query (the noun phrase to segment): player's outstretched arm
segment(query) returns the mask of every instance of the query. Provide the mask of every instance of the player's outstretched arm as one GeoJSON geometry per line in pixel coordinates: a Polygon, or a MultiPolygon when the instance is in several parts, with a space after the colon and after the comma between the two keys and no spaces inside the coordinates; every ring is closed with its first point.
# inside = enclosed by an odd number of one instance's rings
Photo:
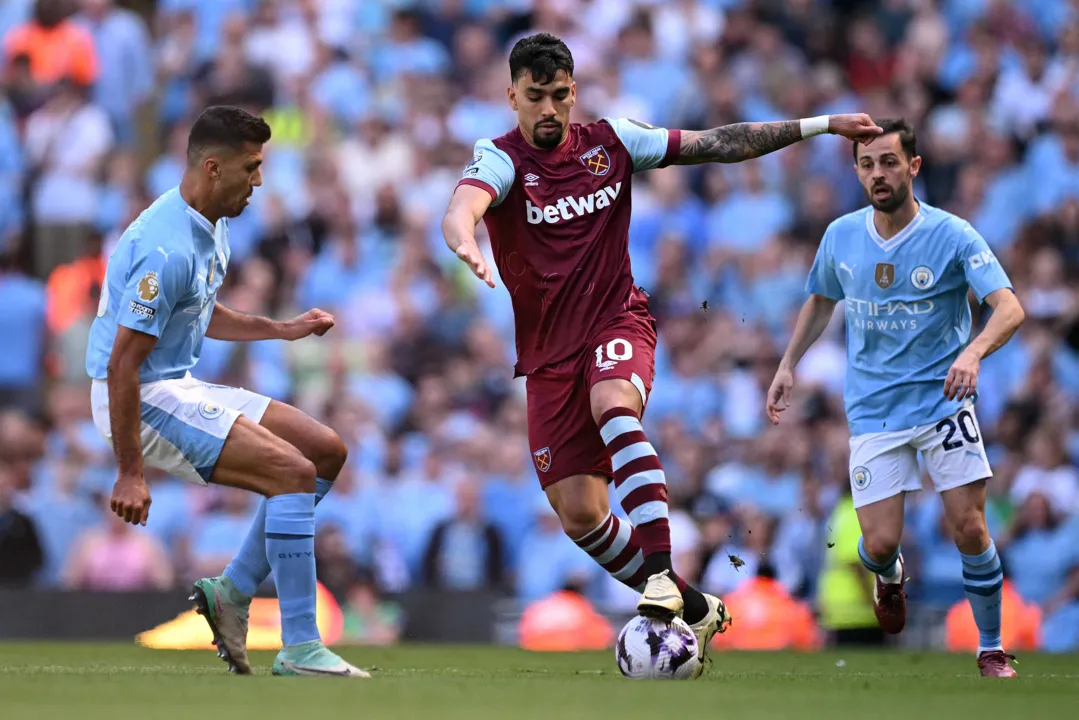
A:
{"type": "Polygon", "coordinates": [[[335,325],[335,319],[331,314],[319,309],[312,309],[289,321],[276,321],[266,317],[252,315],[233,310],[216,302],[208,327],[206,336],[217,340],[241,342],[276,339],[293,341],[312,335],[322,336],[335,325]]]}
{"type": "Polygon", "coordinates": [[[884,131],[866,114],[845,114],[779,122],[759,123],[737,123],[702,131],[680,130],[679,155],[673,164],[690,165],[710,162],[735,163],[765,155],[783,148],[814,135],[826,133],[835,134],[868,144],[884,131]]]}
{"type": "Polygon", "coordinates": [[[487,191],[472,185],[460,184],[455,190],[441,224],[442,229],[447,246],[464,262],[469,266],[473,273],[491,287],[495,287],[492,272],[478,247],[475,237],[475,228],[490,205],[493,196],[487,191]]]}
{"type": "Polygon", "coordinates": [[[828,324],[833,314],[837,301],[827,297],[813,294],[804,304],[799,314],[793,335],[783,356],[767,396],[766,412],[773,424],[779,424],[779,414],[790,406],[794,381],[794,371],[798,363],[805,353],[820,336],[828,324]]]}
{"type": "Polygon", "coordinates": [[[110,502],[110,509],[128,523],[146,525],[151,499],[143,475],[142,452],[140,435],[141,423],[141,406],[139,369],[157,343],[157,337],[119,325],[107,368],[107,382],[112,442],[119,472],[110,502]]]}
{"type": "Polygon", "coordinates": [[[1017,297],[1010,288],[1001,288],[985,296],[984,301],[992,307],[993,311],[985,327],[960,354],[949,370],[944,386],[944,395],[949,399],[961,400],[973,396],[976,392],[981,360],[1005,345],[1021,325],[1025,318],[1025,313],[1017,297]]]}

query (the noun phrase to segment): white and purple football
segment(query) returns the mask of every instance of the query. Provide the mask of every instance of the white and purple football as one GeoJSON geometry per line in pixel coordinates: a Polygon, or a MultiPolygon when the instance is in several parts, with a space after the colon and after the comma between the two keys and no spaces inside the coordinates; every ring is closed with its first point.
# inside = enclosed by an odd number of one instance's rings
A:
{"type": "Polygon", "coordinates": [[[669,621],[641,616],[637,616],[630,620],[619,633],[615,647],[616,660],[620,671],[626,678],[634,679],[686,680],[695,678],[700,674],[701,664],[698,655],[698,645],[695,634],[681,618],[676,617],[669,621]]]}

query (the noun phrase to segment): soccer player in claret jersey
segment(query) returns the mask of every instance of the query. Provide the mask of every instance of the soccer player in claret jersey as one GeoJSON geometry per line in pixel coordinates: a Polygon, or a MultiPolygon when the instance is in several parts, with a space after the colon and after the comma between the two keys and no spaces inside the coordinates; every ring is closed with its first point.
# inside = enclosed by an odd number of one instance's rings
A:
{"type": "Polygon", "coordinates": [[[845,300],[848,368],[844,395],[850,432],[850,483],[862,533],[858,549],[862,564],[876,575],[873,595],[876,614],[883,631],[899,634],[906,622],[905,569],[900,547],[904,515],[904,493],[920,490],[919,453],[940,496],[962,559],[964,585],[980,635],[978,665],[983,676],[1012,677],[1016,675],[1001,645],[1002,568],[985,520],[986,482],[991,475],[974,409],[980,361],[1009,341],[1025,315],[1001,266],[979,233],[965,220],[921,202],[913,193],[913,181],[921,166],[913,128],[905,121],[880,121],[884,134],[870,147],[854,146],[855,167],[871,206],[839,218],[827,228],[806,285],[809,295],[768,394],[766,411],[774,424],[790,402],[796,364],[829,323],[838,300],[845,300]],[[982,331],[973,339],[968,290],[994,310],[982,331]]]}
{"type": "Polygon", "coordinates": [[[640,422],[651,389],[657,333],[645,294],[634,285],[628,252],[632,174],[665,165],[742,161],[781,149],[810,135],[831,132],[870,142],[880,131],[867,115],[845,115],[772,123],[744,123],[697,132],[661,129],[633,120],[609,118],[586,126],[569,122],[577,91],[570,51],[558,38],[543,32],[520,40],[511,51],[508,102],[518,116],[518,126],[498,139],[478,141],[441,224],[449,248],[492,288],[495,281],[475,241],[475,226],[485,220],[499,274],[511,297],[515,318],[518,376],[527,376],[528,433],[534,462],[542,486],[569,537],[615,578],[642,593],[637,611],[662,618],[681,614],[698,635],[702,658],[713,635],[731,621],[722,602],[687,585],[672,568],[666,485],[662,465],[640,422]],[[611,514],[608,504],[608,484],[611,479],[630,524],[611,514]]]}
{"type": "Polygon", "coordinates": [[[236,107],[216,106],[203,111],[190,130],[185,171],[180,185],[161,196],[125,230],[110,258],[96,318],[90,332],[86,366],[92,381],[92,412],[95,425],[115,451],[119,473],[111,498],[111,509],[128,523],[146,525],[152,501],[142,471],[144,462],[201,486],[210,483],[247,489],[265,496],[242,548],[222,577],[198,580],[191,598],[208,622],[220,655],[235,673],[251,673],[246,651],[248,608],[257,588],[273,570],[281,614],[283,647],[272,666],[274,675],[369,677],[323,646],[315,620],[314,509],[345,462],[347,449],[337,434],[297,409],[243,389],[204,383],[190,377],[205,337],[234,341],[273,339],[293,340],[326,333],[334,324],[333,316],[316,309],[285,323],[236,312],[216,302],[230,258],[228,218],[241,214],[261,181],[262,148],[272,134],[266,122],[236,107]]]}

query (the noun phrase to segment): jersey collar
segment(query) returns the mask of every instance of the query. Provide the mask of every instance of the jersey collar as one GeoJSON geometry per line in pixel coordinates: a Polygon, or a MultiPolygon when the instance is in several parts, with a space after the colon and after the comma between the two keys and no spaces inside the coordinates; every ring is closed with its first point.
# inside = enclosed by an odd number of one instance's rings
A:
{"type": "Polygon", "coordinates": [[[878,232],[873,221],[874,211],[871,206],[866,215],[866,223],[867,231],[872,239],[882,250],[891,251],[896,249],[912,236],[917,229],[925,220],[925,204],[919,201],[919,210],[913,219],[898,233],[890,239],[885,240],[878,232]]]}

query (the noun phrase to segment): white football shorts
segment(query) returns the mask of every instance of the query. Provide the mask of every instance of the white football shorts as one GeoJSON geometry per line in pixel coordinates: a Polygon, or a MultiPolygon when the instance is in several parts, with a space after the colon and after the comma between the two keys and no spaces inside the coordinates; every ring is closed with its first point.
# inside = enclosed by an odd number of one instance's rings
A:
{"type": "MultiPolygon", "coordinates": [[[[208,483],[232,426],[239,417],[243,416],[256,423],[260,422],[270,402],[270,398],[239,388],[205,383],[188,376],[142,384],[140,389],[141,401],[141,443],[144,463],[190,482],[203,485],[208,483]]],[[[105,380],[93,380],[91,392],[93,421],[99,432],[111,446],[111,429],[107,385],[105,380]]]]}
{"type": "Polygon", "coordinates": [[[917,453],[921,454],[936,491],[942,492],[992,476],[973,405],[969,403],[952,415],[939,421],[903,430],[861,434],[850,439],[850,480],[855,508],[862,507],[902,493],[922,490],[917,453]]]}

